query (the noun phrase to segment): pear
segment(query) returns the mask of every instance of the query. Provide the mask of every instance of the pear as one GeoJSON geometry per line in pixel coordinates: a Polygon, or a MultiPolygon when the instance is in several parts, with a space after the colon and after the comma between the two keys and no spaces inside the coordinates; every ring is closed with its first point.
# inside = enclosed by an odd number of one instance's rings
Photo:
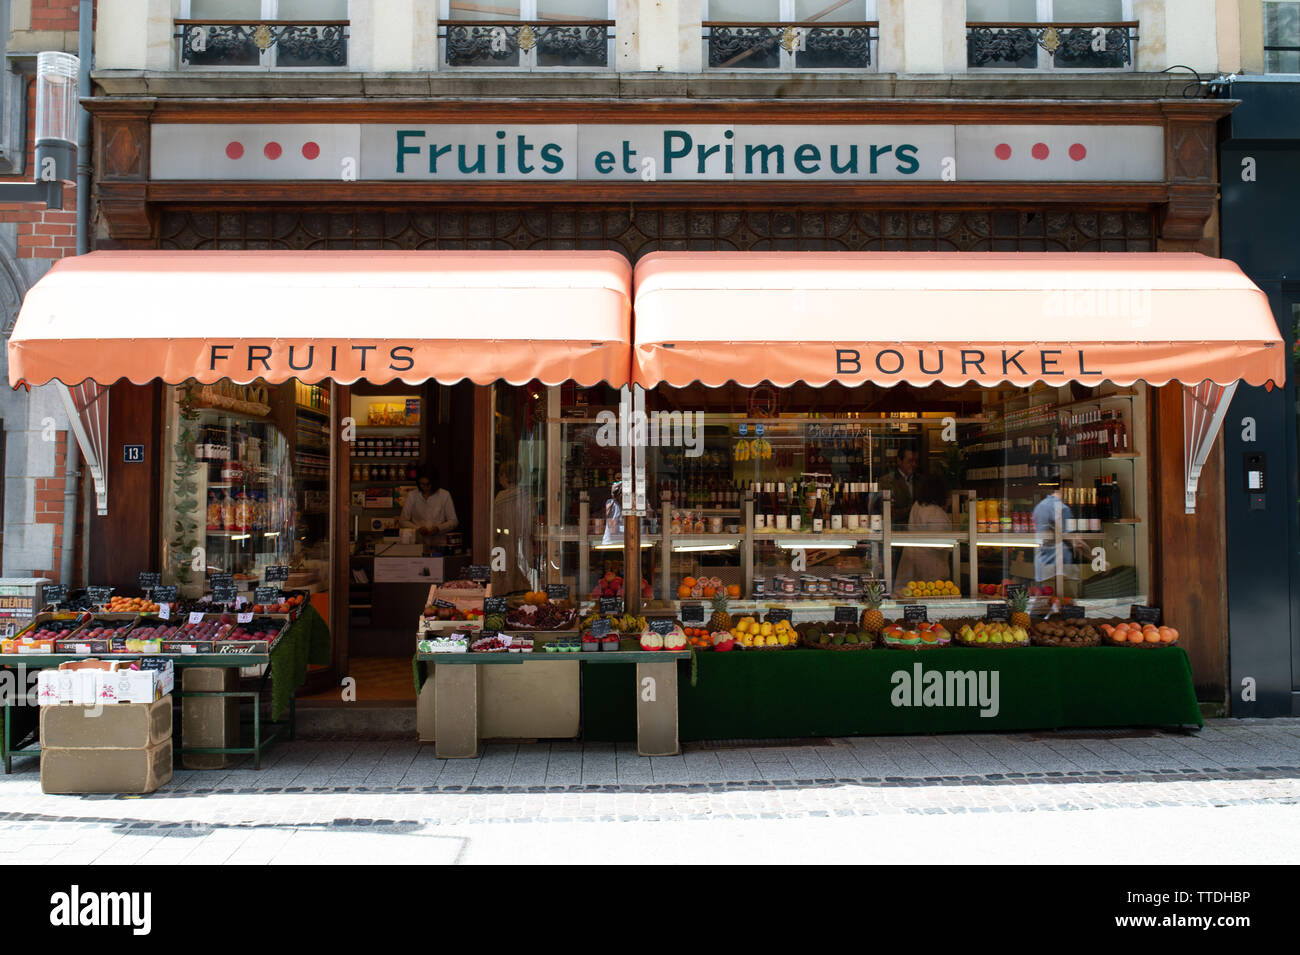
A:
{"type": "Polygon", "coordinates": [[[982,632],[975,637],[975,643],[987,643],[990,639],[988,634],[982,632]]]}

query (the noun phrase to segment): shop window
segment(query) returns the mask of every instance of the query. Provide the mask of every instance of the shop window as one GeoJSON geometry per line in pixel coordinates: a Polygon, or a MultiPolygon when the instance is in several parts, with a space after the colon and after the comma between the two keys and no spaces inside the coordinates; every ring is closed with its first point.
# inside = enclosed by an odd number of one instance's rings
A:
{"type": "Polygon", "coordinates": [[[443,61],[449,67],[499,69],[538,69],[593,70],[608,69],[611,63],[616,0],[495,0],[481,3],[474,0],[442,0],[439,34],[443,61]]]}
{"type": "Polygon", "coordinates": [[[1133,19],[1132,0],[967,0],[967,40],[969,68],[1020,69],[1116,70],[1134,68],[1138,24],[1133,19]]]}
{"type": "Polygon", "coordinates": [[[1300,74],[1300,3],[1293,0],[1263,0],[1263,14],[1265,73],[1300,74]]]}
{"type": "Polygon", "coordinates": [[[703,25],[705,56],[709,69],[736,70],[865,70],[873,68],[878,33],[874,0],[842,0],[838,3],[810,0],[708,0],[703,25]]]}
{"type": "Polygon", "coordinates": [[[281,588],[316,594],[330,589],[332,387],[299,383],[238,385],[225,381],[208,386],[195,383],[169,388],[164,439],[163,556],[164,582],[178,585],[183,598],[195,598],[206,590],[212,574],[230,574],[240,591],[264,584],[266,567],[287,565],[290,575],[281,588]]]}
{"type": "Polygon", "coordinates": [[[182,0],[181,17],[176,21],[179,62],[183,67],[288,69],[292,68],[345,69],[347,65],[348,17],[348,0],[182,0]]]}

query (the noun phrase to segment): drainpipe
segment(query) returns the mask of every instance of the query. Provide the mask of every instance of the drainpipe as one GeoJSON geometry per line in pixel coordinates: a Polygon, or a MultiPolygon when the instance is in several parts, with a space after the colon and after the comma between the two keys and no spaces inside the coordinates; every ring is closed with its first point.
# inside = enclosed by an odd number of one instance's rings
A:
{"type": "MultiPolygon", "coordinates": [[[[72,587],[76,547],[76,525],[81,459],[79,446],[70,428],[66,440],[64,505],[62,532],[60,583],[72,587]]],[[[90,117],[83,105],[78,109],[78,133],[76,207],[76,251],[78,255],[86,254],[89,247],[90,165],[90,117]]],[[[90,62],[92,51],[93,0],[80,0],[78,40],[79,76],[78,86],[79,100],[90,97],[90,62]]],[[[87,539],[90,527],[88,523],[85,528],[87,539]]]]}

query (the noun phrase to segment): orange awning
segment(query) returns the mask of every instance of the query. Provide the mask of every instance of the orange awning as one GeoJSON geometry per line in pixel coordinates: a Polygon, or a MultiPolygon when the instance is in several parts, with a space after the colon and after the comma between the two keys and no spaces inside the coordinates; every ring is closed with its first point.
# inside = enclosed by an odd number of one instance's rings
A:
{"type": "Polygon", "coordinates": [[[1284,381],[1286,353],[1265,295],[1230,261],[1190,253],[662,252],[646,256],[635,268],[634,382],[644,385],[795,383],[992,385],[1076,382],[1162,385],[1171,381],[1262,384],[1284,381]]]}
{"type": "Polygon", "coordinates": [[[8,346],[10,381],[26,380],[32,384],[163,380],[167,382],[232,380],[374,382],[530,381],[627,384],[629,368],[631,267],[623,256],[607,251],[320,251],[102,251],[61,261],[27,293],[8,346]]]}

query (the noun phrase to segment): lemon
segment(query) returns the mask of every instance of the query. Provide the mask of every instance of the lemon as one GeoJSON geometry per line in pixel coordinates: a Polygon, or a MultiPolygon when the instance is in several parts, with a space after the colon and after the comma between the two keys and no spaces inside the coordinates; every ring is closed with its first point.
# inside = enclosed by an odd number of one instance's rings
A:
{"type": "Polygon", "coordinates": [[[770,636],[773,632],[773,628],[771,622],[762,622],[760,632],[765,636],[770,636]]]}
{"type": "Polygon", "coordinates": [[[788,646],[790,642],[789,638],[786,634],[782,633],[778,639],[780,645],[784,646],[788,646]]]}
{"type": "Polygon", "coordinates": [[[736,625],[735,630],[740,633],[744,634],[749,632],[749,626],[745,619],[741,619],[736,625]]]}

